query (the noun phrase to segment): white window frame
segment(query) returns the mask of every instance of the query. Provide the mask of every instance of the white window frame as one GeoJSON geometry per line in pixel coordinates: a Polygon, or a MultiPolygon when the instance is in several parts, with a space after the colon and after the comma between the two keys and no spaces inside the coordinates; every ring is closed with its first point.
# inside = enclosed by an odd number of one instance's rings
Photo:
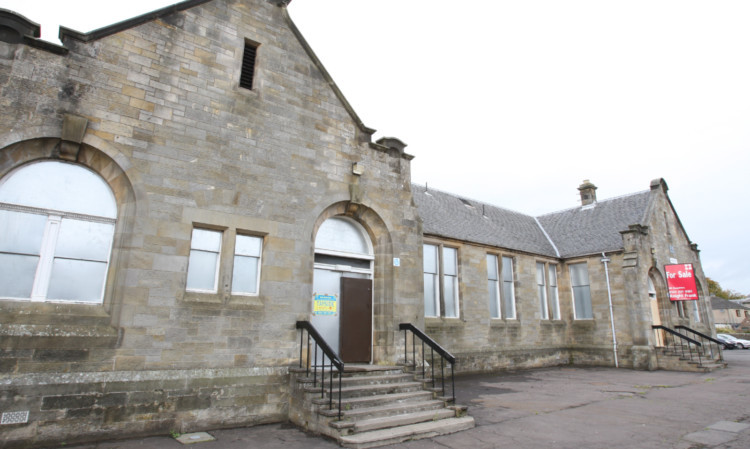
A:
{"type": "Polygon", "coordinates": [[[557,264],[549,263],[547,265],[548,293],[548,300],[551,310],[550,318],[553,320],[561,320],[561,314],[559,300],[558,278],[557,269],[557,264]]]}
{"type": "Polygon", "coordinates": [[[262,257],[264,242],[264,238],[260,236],[240,233],[235,233],[235,244],[232,271],[232,275],[231,294],[241,296],[258,296],[260,288],[260,279],[261,273],[262,257]],[[256,280],[253,292],[245,292],[235,288],[235,281],[238,274],[236,270],[238,265],[238,258],[252,258],[257,260],[256,275],[256,280]],[[258,255],[246,254],[242,254],[238,253],[238,241],[242,238],[250,238],[258,241],[259,246],[258,255]]]}
{"type": "Polygon", "coordinates": [[[444,318],[460,318],[459,295],[458,259],[458,248],[446,247],[441,245],[441,282],[443,302],[445,309],[444,318]],[[453,287],[452,290],[454,300],[453,309],[453,316],[448,316],[447,304],[445,302],[446,280],[451,278],[453,287]],[[446,254],[446,250],[453,250],[453,272],[456,274],[451,274],[447,273],[447,266],[448,258],[446,254]]]}
{"type": "Polygon", "coordinates": [[[494,270],[491,269],[489,263],[487,263],[488,292],[490,304],[490,318],[495,319],[502,319],[502,306],[500,282],[499,267],[500,269],[500,261],[498,255],[488,253],[486,256],[486,260],[493,259],[494,270]],[[491,291],[494,291],[494,298],[496,315],[493,315],[492,310],[493,310],[491,302],[493,298],[491,291]]]}
{"type": "MultiPolygon", "coordinates": [[[[425,274],[430,274],[435,284],[433,288],[434,292],[434,297],[430,298],[434,303],[436,315],[427,315],[425,309],[425,317],[436,318],[440,317],[448,319],[460,319],[460,290],[459,285],[460,281],[459,258],[459,249],[452,246],[447,246],[440,243],[425,242],[423,245],[423,258],[426,251],[427,247],[435,248],[436,253],[437,273],[425,271],[423,266],[423,280],[425,274]],[[447,316],[445,312],[445,287],[446,285],[445,278],[452,278],[453,282],[454,308],[453,312],[456,316],[447,316]],[[445,249],[449,249],[455,251],[455,262],[454,260],[455,275],[446,273],[446,262],[445,249]]],[[[425,302],[428,300],[425,288],[425,302]]]]}
{"type": "Polygon", "coordinates": [[[186,291],[190,292],[207,293],[217,293],[218,289],[218,281],[221,262],[221,252],[223,244],[224,235],[224,231],[203,227],[195,226],[191,235],[191,241],[189,259],[190,259],[194,251],[198,251],[215,254],[216,261],[215,266],[213,289],[208,289],[192,288],[187,285],[188,280],[190,277],[191,268],[192,264],[188,263],[186,282],[186,291]],[[218,251],[211,251],[194,248],[195,238],[195,230],[216,233],[219,235],[219,246],[218,251]]]}
{"type": "Polygon", "coordinates": [[[540,318],[543,320],[549,320],[549,310],[547,292],[547,265],[543,262],[536,262],[536,279],[538,296],[540,308],[540,318]]]}
{"type": "MultiPolygon", "coordinates": [[[[30,297],[26,298],[16,297],[2,298],[7,299],[36,302],[52,302],[89,304],[93,305],[102,304],[112,250],[116,220],[111,218],[68,212],[52,210],[6,203],[0,203],[0,210],[46,216],[46,223],[41,242],[38,261],[30,297]],[[79,221],[86,221],[105,224],[111,224],[113,228],[107,249],[107,260],[97,260],[94,262],[105,263],[104,273],[98,301],[78,301],[74,299],[64,299],[48,298],[48,293],[59,235],[63,219],[69,219],[79,221]]],[[[86,260],[84,259],[71,259],[75,260],[86,260]]]]}
{"type": "Polygon", "coordinates": [[[590,280],[588,268],[588,263],[584,261],[584,262],[573,263],[569,264],[569,272],[571,283],[571,290],[572,302],[575,320],[594,320],[593,307],[593,300],[591,295],[590,280]],[[591,317],[579,317],[579,311],[576,306],[576,291],[575,287],[586,287],[588,291],[589,308],[591,309],[591,317]],[[588,282],[587,284],[574,285],[573,268],[579,266],[583,266],[585,269],[586,278],[588,282]]]}
{"type": "Polygon", "coordinates": [[[503,306],[502,316],[507,320],[517,320],[517,313],[515,293],[515,267],[514,258],[510,256],[502,256],[500,259],[501,263],[499,269],[501,275],[503,286],[501,299],[501,303],[503,306]],[[511,313],[506,315],[505,313],[506,302],[510,305],[511,313]],[[511,266],[507,272],[510,273],[510,279],[506,278],[505,266],[511,266]],[[507,287],[510,293],[506,292],[507,287]]]}

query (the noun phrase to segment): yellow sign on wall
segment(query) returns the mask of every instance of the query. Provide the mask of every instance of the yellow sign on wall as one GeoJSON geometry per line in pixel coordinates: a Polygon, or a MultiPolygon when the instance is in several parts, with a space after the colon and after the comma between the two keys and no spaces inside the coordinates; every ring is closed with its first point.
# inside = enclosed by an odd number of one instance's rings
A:
{"type": "Polygon", "coordinates": [[[313,315],[337,315],[337,303],[338,301],[336,295],[314,294],[314,304],[313,315]]]}

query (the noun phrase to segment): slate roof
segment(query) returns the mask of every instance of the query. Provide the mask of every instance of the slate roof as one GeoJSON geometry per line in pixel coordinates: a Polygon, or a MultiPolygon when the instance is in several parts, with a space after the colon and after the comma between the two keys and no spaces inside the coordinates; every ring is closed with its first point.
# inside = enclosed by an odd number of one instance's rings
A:
{"type": "Polygon", "coordinates": [[[583,208],[579,207],[535,217],[434,189],[413,184],[412,189],[415,202],[423,221],[424,233],[459,240],[554,257],[566,258],[623,249],[620,231],[627,230],[631,224],[643,224],[650,193],[646,191],[598,202],[594,207],[583,208]]]}
{"type": "Polygon", "coordinates": [[[711,305],[713,310],[733,310],[737,309],[746,310],[750,310],[750,308],[738,303],[721,298],[715,296],[711,296],[711,305]]]}
{"type": "Polygon", "coordinates": [[[558,248],[561,257],[565,258],[623,249],[621,232],[628,229],[629,225],[636,224],[644,224],[645,214],[650,194],[650,190],[597,202],[593,208],[578,207],[537,217],[540,223],[558,248]]]}
{"type": "Polygon", "coordinates": [[[478,201],[466,199],[441,191],[412,184],[413,196],[423,222],[423,233],[476,243],[554,257],[557,253],[533,217],[478,201]]]}

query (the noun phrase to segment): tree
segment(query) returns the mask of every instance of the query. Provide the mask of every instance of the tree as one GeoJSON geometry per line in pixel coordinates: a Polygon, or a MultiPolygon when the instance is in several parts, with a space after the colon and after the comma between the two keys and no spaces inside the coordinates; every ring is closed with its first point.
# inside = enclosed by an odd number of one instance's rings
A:
{"type": "Polygon", "coordinates": [[[729,300],[732,299],[741,299],[747,296],[732,290],[726,290],[722,288],[718,282],[711,279],[707,277],[706,279],[708,283],[709,293],[710,295],[729,300]]]}

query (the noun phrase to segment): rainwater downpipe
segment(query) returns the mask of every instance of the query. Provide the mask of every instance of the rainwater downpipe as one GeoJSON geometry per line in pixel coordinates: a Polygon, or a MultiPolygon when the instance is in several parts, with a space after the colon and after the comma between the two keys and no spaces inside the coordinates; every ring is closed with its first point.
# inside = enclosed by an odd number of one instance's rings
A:
{"type": "Polygon", "coordinates": [[[601,262],[604,264],[608,295],[610,318],[611,323],[613,344],[613,348],[615,367],[619,368],[617,352],[617,344],[613,312],[613,308],[611,292],[611,288],[608,269],[608,262],[610,262],[610,259],[606,257],[605,253],[602,251],[602,257],[601,262]]]}

